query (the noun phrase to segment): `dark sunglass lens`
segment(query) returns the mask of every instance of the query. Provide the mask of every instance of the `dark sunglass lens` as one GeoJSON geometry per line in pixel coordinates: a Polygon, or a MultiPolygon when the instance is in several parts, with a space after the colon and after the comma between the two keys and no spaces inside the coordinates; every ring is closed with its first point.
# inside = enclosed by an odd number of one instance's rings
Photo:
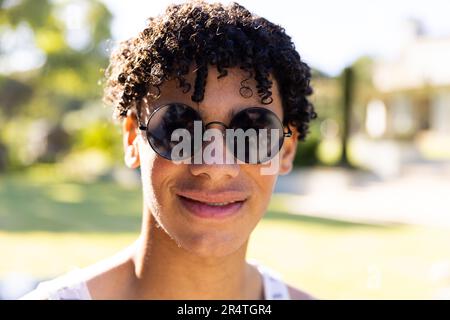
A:
{"type": "Polygon", "coordinates": [[[283,130],[283,126],[280,120],[275,113],[267,109],[258,107],[241,110],[233,119],[230,124],[230,128],[234,129],[234,138],[230,147],[233,151],[236,158],[246,163],[263,163],[273,158],[280,151],[284,139],[283,130]]]}
{"type": "MultiPolygon", "coordinates": [[[[180,140],[185,138],[176,138],[175,130],[180,129],[186,129],[190,136],[189,138],[194,136],[194,121],[201,121],[199,114],[193,109],[187,105],[174,103],[166,105],[156,110],[151,116],[147,128],[147,134],[149,142],[152,147],[158,154],[167,159],[172,160],[172,151],[175,146],[180,143],[180,140]]],[[[177,160],[181,160],[190,157],[194,150],[191,150],[191,154],[177,155],[177,160]]],[[[183,135],[183,131],[178,131],[183,135]]]]}

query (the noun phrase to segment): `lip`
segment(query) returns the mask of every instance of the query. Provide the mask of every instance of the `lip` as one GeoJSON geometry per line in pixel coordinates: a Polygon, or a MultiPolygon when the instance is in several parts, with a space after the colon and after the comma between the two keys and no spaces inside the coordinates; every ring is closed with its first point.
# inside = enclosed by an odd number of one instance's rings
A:
{"type": "Polygon", "coordinates": [[[184,208],[194,215],[201,218],[218,219],[222,219],[237,214],[245,203],[248,197],[247,195],[239,191],[228,190],[219,192],[201,191],[191,191],[177,193],[177,196],[184,208]],[[229,204],[216,206],[207,203],[225,203],[229,201],[229,204]]]}

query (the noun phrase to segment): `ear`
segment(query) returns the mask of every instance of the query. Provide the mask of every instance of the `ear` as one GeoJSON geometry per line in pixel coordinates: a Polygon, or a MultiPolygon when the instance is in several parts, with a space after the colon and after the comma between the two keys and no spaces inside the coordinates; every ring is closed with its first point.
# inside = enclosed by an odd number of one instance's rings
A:
{"type": "Polygon", "coordinates": [[[279,174],[284,175],[288,174],[293,168],[293,162],[297,150],[298,138],[298,133],[296,128],[291,128],[292,133],[292,137],[285,137],[280,155],[280,161],[279,174]]]}
{"type": "Polygon", "coordinates": [[[123,136],[124,158],[126,166],[130,168],[134,169],[140,166],[140,159],[139,154],[137,134],[138,130],[138,125],[136,116],[134,112],[130,110],[128,110],[126,117],[123,121],[122,130],[123,136]]]}

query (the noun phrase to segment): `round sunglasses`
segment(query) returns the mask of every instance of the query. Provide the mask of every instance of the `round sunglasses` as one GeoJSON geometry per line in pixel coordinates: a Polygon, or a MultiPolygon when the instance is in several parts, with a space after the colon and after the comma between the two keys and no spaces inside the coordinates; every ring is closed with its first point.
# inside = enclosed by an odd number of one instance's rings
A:
{"type": "Polygon", "coordinates": [[[200,125],[202,135],[209,126],[215,124],[224,127],[227,135],[231,128],[233,133],[230,139],[226,139],[227,147],[235,158],[245,163],[263,163],[273,158],[281,149],[285,137],[291,137],[292,133],[288,126],[286,133],[281,121],[275,113],[263,107],[251,107],[241,110],[234,115],[228,125],[219,121],[212,121],[205,124],[197,110],[183,103],[170,103],[158,107],[150,114],[147,125],[143,125],[138,117],[139,129],[145,131],[149,144],[156,153],[168,160],[183,160],[194,156],[202,147],[204,143],[195,143],[196,123],[200,125]],[[177,129],[182,129],[190,135],[189,143],[190,149],[185,156],[177,155],[175,159],[173,155],[174,148],[179,142],[172,138],[177,129]]]}

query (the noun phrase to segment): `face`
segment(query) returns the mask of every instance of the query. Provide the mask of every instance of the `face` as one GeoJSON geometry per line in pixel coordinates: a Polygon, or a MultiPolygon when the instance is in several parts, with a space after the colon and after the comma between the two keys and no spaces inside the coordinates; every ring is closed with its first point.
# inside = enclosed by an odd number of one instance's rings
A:
{"type": "MultiPolygon", "coordinates": [[[[243,163],[223,164],[177,164],[160,156],[150,147],[144,131],[140,131],[134,114],[129,113],[123,124],[123,133],[126,164],[132,168],[141,167],[143,193],[145,205],[163,230],[182,248],[200,256],[223,256],[233,253],[245,244],[250,234],[266,211],[278,174],[287,174],[291,169],[297,141],[297,132],[292,128],[293,136],[285,139],[279,155],[279,165],[277,174],[267,175],[261,174],[261,168],[267,164],[247,164],[243,163]]],[[[245,75],[238,69],[229,69],[227,76],[217,80],[218,73],[215,68],[210,67],[203,101],[195,103],[190,100],[192,92],[184,93],[177,86],[175,81],[167,81],[161,88],[161,97],[157,100],[148,100],[144,99],[140,117],[142,122],[146,124],[150,113],[159,105],[176,102],[186,104],[197,110],[204,122],[219,121],[227,124],[231,121],[230,114],[234,114],[243,109],[256,106],[269,109],[283,120],[282,104],[276,81],[273,79],[272,95],[273,101],[270,105],[261,105],[254,82],[248,81],[252,87],[253,95],[249,98],[242,97],[239,91],[241,82],[245,75]]],[[[194,84],[194,73],[188,79],[190,83],[194,84]]]]}

